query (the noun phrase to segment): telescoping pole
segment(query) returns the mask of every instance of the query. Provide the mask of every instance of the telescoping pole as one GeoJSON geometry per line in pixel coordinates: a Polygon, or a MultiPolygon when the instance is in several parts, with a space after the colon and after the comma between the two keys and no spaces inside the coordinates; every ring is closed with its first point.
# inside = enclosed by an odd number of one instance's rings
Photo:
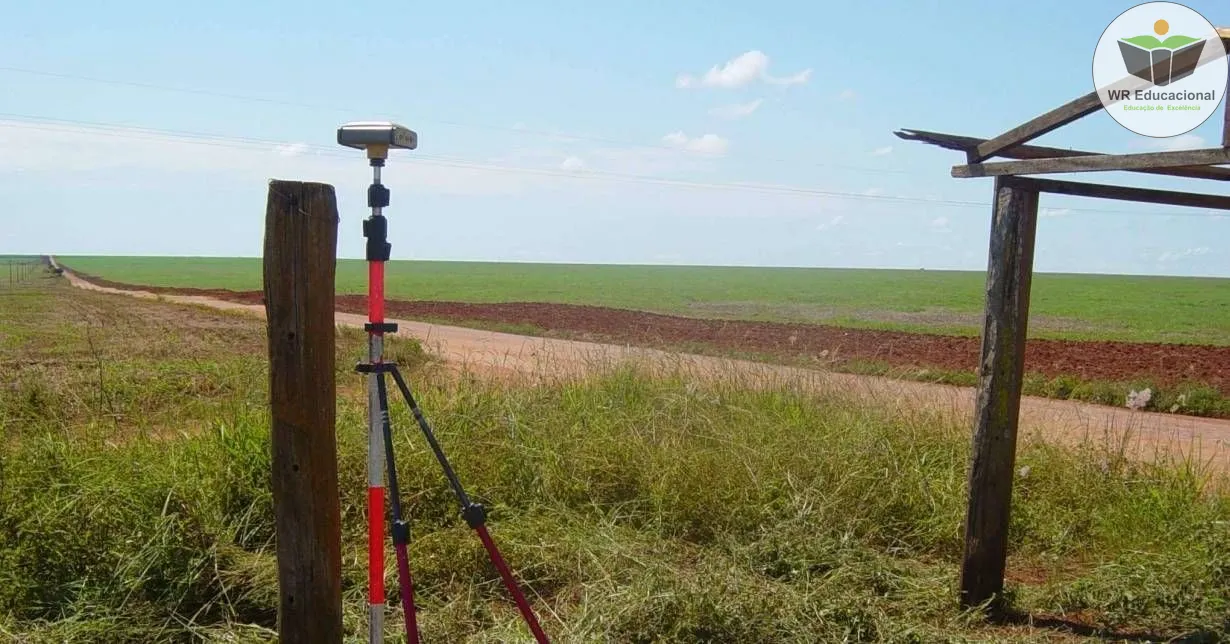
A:
{"type": "MultiPolygon", "coordinates": [[[[367,375],[369,435],[368,453],[369,591],[369,641],[375,644],[383,641],[383,630],[385,597],[384,590],[384,537],[383,530],[384,508],[385,449],[383,433],[384,415],[387,411],[382,408],[378,388],[379,373],[373,371],[367,375]]],[[[373,169],[373,183],[369,190],[368,201],[372,211],[371,217],[363,223],[363,232],[367,239],[366,256],[368,263],[368,358],[371,365],[379,365],[383,360],[384,292],[384,268],[392,247],[387,241],[387,221],[381,212],[387,201],[387,190],[381,184],[381,171],[388,150],[387,146],[373,145],[367,147],[367,154],[373,169]]]]}
{"type": "Polygon", "coordinates": [[[383,362],[383,334],[396,332],[396,324],[385,323],[384,310],[385,263],[390,259],[391,244],[387,240],[387,223],[382,210],[389,205],[389,190],[381,184],[381,172],[390,149],[414,150],[417,146],[417,134],[408,128],[391,122],[351,122],[338,128],[337,141],[344,146],[364,150],[373,170],[373,182],[367,191],[371,216],[363,222],[363,235],[367,239],[365,256],[368,263],[368,321],[366,325],[369,347],[367,363],[358,365],[355,369],[367,375],[368,395],[368,562],[369,642],[377,644],[383,641],[385,601],[384,566],[385,467],[387,459],[390,490],[393,494],[391,528],[397,559],[408,644],[417,644],[418,638],[407,552],[408,526],[401,515],[392,450],[387,401],[383,378],[385,370],[394,366],[383,362]]]}

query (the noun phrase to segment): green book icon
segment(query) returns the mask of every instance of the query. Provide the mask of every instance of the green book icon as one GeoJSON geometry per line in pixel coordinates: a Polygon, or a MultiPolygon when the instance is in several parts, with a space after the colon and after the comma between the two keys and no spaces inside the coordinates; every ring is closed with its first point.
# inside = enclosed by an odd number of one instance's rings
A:
{"type": "Polygon", "coordinates": [[[1157,86],[1165,86],[1191,75],[1195,69],[1207,40],[1180,35],[1173,35],[1163,41],[1152,35],[1142,35],[1136,37],[1120,39],[1118,42],[1121,54],[1128,72],[1157,86]]]}

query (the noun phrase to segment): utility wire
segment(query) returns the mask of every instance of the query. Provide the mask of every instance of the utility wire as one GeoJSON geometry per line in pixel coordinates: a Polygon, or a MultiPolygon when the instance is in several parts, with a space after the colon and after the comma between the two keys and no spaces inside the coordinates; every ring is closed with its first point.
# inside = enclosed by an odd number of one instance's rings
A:
{"type": "MultiPolygon", "coordinates": [[[[401,158],[403,162],[499,173],[613,181],[706,190],[723,190],[888,203],[912,204],[984,209],[990,206],[990,202],[887,195],[876,195],[784,185],[729,182],[701,182],[604,171],[573,171],[479,163],[454,157],[416,153],[401,158]]],[[[0,118],[15,119],[10,121],[0,121],[0,128],[64,132],[79,128],[118,138],[194,144],[264,153],[294,146],[315,156],[337,158],[352,158],[354,156],[328,146],[248,137],[212,134],[180,130],[133,127],[127,125],[6,113],[0,113],[0,118]]],[[[1057,210],[1106,214],[1123,214],[1137,216],[1189,216],[1204,217],[1217,216],[1192,213],[1159,213],[1072,207],[1057,210]]]]}
{"type": "MultiPolygon", "coordinates": [[[[0,72],[5,72],[110,85],[214,97],[226,99],[348,114],[353,114],[355,110],[341,107],[221,92],[210,90],[95,77],[6,66],[0,66],[0,72]]],[[[608,138],[514,127],[508,127],[433,119],[419,119],[420,121],[468,129],[476,129],[561,139],[570,139],[628,147],[652,148],[684,153],[691,151],[657,143],[636,143],[608,138]]],[[[770,162],[791,165],[796,167],[805,166],[840,169],[881,174],[909,174],[906,169],[880,168],[752,155],[747,155],[749,160],[770,162]]]]}
{"type": "MultiPolygon", "coordinates": [[[[940,205],[984,207],[982,202],[947,200],[829,191],[785,185],[701,182],[604,171],[572,171],[478,163],[459,158],[415,152],[404,157],[402,161],[484,171],[586,179],[620,180],[630,182],[694,188],[729,190],[894,202],[921,203],[940,205]]],[[[280,147],[295,146],[316,156],[339,158],[354,157],[332,147],[280,140],[210,134],[180,130],[132,127],[126,125],[8,113],[0,113],[0,118],[16,119],[8,122],[0,121],[0,127],[49,131],[69,131],[69,127],[90,129],[102,135],[143,140],[160,140],[268,152],[280,147]]]]}

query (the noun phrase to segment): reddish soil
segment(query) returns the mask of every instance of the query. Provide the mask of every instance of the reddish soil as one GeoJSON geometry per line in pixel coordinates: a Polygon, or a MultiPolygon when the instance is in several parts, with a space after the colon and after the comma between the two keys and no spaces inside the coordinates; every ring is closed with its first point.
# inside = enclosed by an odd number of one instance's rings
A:
{"type": "MultiPolygon", "coordinates": [[[[874,361],[900,368],[907,367],[975,371],[981,346],[979,338],[845,328],[825,325],[702,319],[592,306],[540,303],[480,304],[426,301],[389,301],[385,309],[390,316],[455,322],[474,321],[533,326],[548,331],[600,338],[607,341],[640,346],[672,346],[703,345],[725,350],[809,359],[822,363],[845,363],[855,360],[874,361]]],[[[1026,371],[1052,377],[1067,375],[1086,380],[1129,381],[1140,377],[1163,387],[1185,382],[1201,382],[1230,392],[1230,347],[1168,344],[1033,339],[1026,344],[1026,371]]],[[[204,296],[257,305],[264,300],[261,291],[238,292],[229,290],[132,286],[82,274],[83,278],[107,287],[172,294],[204,296]]],[[[337,310],[352,313],[366,313],[366,296],[338,295],[337,310]]]]}

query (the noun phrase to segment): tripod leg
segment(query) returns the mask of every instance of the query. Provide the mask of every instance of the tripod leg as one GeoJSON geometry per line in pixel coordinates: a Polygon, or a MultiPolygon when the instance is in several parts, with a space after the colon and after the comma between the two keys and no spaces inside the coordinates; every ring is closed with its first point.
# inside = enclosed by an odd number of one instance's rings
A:
{"type": "Polygon", "coordinates": [[[396,468],[388,406],[387,391],[383,373],[377,373],[377,391],[381,416],[391,508],[390,532],[395,548],[406,631],[409,644],[418,644],[419,640],[416,613],[413,598],[413,584],[409,568],[407,546],[409,538],[409,525],[403,518],[396,468]]]}
{"type": "Polygon", "coordinates": [[[542,629],[526,598],[518,586],[512,574],[490,535],[485,524],[480,524],[474,528],[493,562],[499,571],[505,586],[513,597],[523,618],[531,630],[538,644],[547,644],[549,641],[545,633],[542,629]]]}
{"type": "MultiPolygon", "coordinates": [[[[368,413],[369,417],[368,440],[368,578],[369,644],[377,644],[383,641],[385,597],[384,582],[384,537],[383,533],[384,501],[383,443],[379,438],[379,407],[376,383],[376,373],[368,374],[368,413]]],[[[379,347],[379,339],[374,336],[369,340],[373,347],[379,347]]],[[[378,355],[378,349],[372,348],[372,355],[378,355]]]]}
{"type": "Polygon", "coordinates": [[[389,370],[441,466],[462,508],[462,515],[470,527],[476,531],[484,547],[500,574],[505,587],[513,597],[523,618],[526,622],[539,644],[548,644],[548,639],[487,529],[485,522],[486,514],[482,505],[470,501],[438,442],[430,425],[422,413],[404,379],[395,365],[391,365],[389,370]]]}

